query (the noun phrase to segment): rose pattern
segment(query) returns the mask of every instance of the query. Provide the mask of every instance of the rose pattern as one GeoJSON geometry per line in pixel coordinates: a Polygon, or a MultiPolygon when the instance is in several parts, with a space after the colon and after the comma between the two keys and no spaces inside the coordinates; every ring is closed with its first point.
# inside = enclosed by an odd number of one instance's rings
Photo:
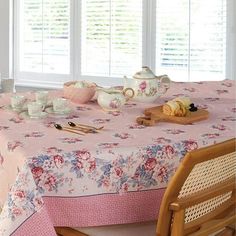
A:
{"type": "Polygon", "coordinates": [[[0,132],[1,130],[5,130],[9,129],[9,126],[0,126],[0,132]]]}
{"type": "MultiPolygon", "coordinates": [[[[89,196],[98,193],[115,193],[122,194],[128,192],[165,188],[169,180],[176,170],[186,152],[230,138],[236,121],[234,114],[236,110],[234,105],[227,106],[222,114],[215,118],[215,123],[207,123],[199,134],[197,125],[182,126],[164,123],[158,124],[158,132],[151,128],[133,123],[134,121],[130,119],[125,120],[130,108],[134,111],[139,108],[139,103],[134,105],[131,101],[130,105],[124,106],[123,112],[97,113],[93,112],[93,116],[88,117],[93,124],[102,124],[110,130],[116,120],[123,119],[127,122],[122,130],[114,130],[109,133],[109,139],[99,140],[93,149],[80,148],[84,143],[84,137],[64,136],[58,136],[54,144],[47,144],[39,150],[39,153],[32,156],[27,156],[23,166],[17,166],[17,177],[15,182],[12,186],[0,215],[0,235],[11,235],[10,230],[15,229],[36,212],[39,212],[44,205],[43,196],[89,196]],[[147,135],[149,144],[129,146],[129,142],[136,142],[133,137],[140,137],[140,140],[146,140],[141,136],[143,131],[147,135]],[[12,229],[4,228],[5,221],[13,225],[12,229]],[[194,135],[187,135],[193,129],[194,135]]],[[[13,154],[21,151],[20,147],[27,148],[27,142],[33,140],[46,139],[42,134],[47,135],[46,130],[54,132],[55,120],[47,119],[41,121],[42,125],[35,132],[26,132],[21,130],[21,139],[18,134],[13,139],[5,141],[5,150],[13,154]]],[[[200,98],[195,105],[202,109],[209,109],[210,113],[220,104],[224,103],[224,97],[228,98],[234,89],[234,81],[218,82],[212,98],[207,94],[200,98]]],[[[173,91],[183,95],[191,93],[193,97],[200,92],[206,83],[175,83],[180,88],[173,91]]],[[[31,121],[19,119],[16,115],[7,119],[7,124],[0,124],[0,132],[7,134],[31,121]]],[[[96,103],[88,106],[78,107],[79,115],[75,114],[74,118],[82,118],[88,112],[92,112],[96,103]]],[[[3,152],[0,152],[0,168],[5,168],[6,162],[3,156],[3,152]]],[[[61,123],[66,124],[69,116],[61,118],[61,123]]],[[[167,99],[160,97],[160,103],[167,99]]],[[[178,95],[172,93],[171,98],[178,95]]]]}
{"type": "Polygon", "coordinates": [[[151,97],[155,95],[157,92],[157,90],[156,86],[152,87],[154,86],[150,86],[148,89],[147,83],[146,81],[142,81],[139,85],[139,89],[137,90],[137,94],[135,95],[140,96],[145,96],[150,97],[151,95],[151,97]]]}
{"type": "Polygon", "coordinates": [[[137,104],[135,103],[125,103],[124,106],[130,108],[137,106],[137,104]]]}
{"type": "Polygon", "coordinates": [[[144,92],[147,86],[147,85],[146,81],[143,81],[143,82],[139,84],[139,87],[142,93],[144,92]]]}
{"type": "Polygon", "coordinates": [[[185,132],[185,131],[178,129],[168,129],[164,131],[169,134],[173,134],[177,135],[185,132]]]}
{"type": "Polygon", "coordinates": [[[128,133],[124,133],[126,132],[122,133],[115,133],[114,136],[115,137],[122,139],[126,139],[134,137],[128,133]]]}
{"type": "Polygon", "coordinates": [[[9,121],[17,124],[23,123],[26,122],[22,119],[18,117],[14,117],[10,119],[9,120],[9,121]]]}
{"type": "Polygon", "coordinates": [[[99,147],[104,148],[113,148],[118,146],[120,144],[118,143],[102,143],[98,144],[99,147]]]}
{"type": "Polygon", "coordinates": [[[234,116],[227,116],[223,118],[222,117],[222,121],[236,121],[236,117],[234,116]]]}
{"type": "Polygon", "coordinates": [[[80,116],[76,114],[70,114],[66,116],[65,119],[69,120],[76,119],[80,118],[80,116]]]}
{"type": "Polygon", "coordinates": [[[167,143],[171,143],[171,140],[169,139],[164,138],[166,137],[160,137],[158,138],[153,138],[152,140],[156,143],[162,144],[167,143]]]}
{"type": "Polygon", "coordinates": [[[70,144],[82,142],[84,140],[77,138],[61,138],[62,143],[66,143],[70,144]]]}
{"type": "Polygon", "coordinates": [[[222,82],[221,85],[224,86],[228,87],[229,88],[233,86],[233,83],[227,80],[227,81],[222,82]]]}
{"type": "Polygon", "coordinates": [[[143,129],[148,128],[144,125],[140,125],[136,123],[135,124],[129,125],[129,127],[127,128],[132,129],[143,129]]]}
{"type": "Polygon", "coordinates": [[[228,90],[224,90],[220,89],[222,90],[218,89],[220,90],[216,90],[217,94],[219,95],[223,94],[228,93],[228,90]]]}
{"type": "Polygon", "coordinates": [[[77,106],[76,109],[79,111],[88,111],[92,109],[89,107],[83,106],[85,107],[81,106],[77,106]]]}
{"type": "Polygon", "coordinates": [[[224,125],[222,124],[215,124],[217,125],[212,125],[212,128],[215,129],[222,131],[224,131],[228,128],[224,125]]]}
{"type": "Polygon", "coordinates": [[[196,89],[194,88],[185,88],[184,90],[192,93],[196,91],[196,89]]]}
{"type": "Polygon", "coordinates": [[[111,119],[94,119],[92,122],[95,124],[102,124],[110,122],[111,119]]]}
{"type": "Polygon", "coordinates": [[[14,141],[12,142],[8,142],[7,147],[8,151],[12,151],[11,152],[15,150],[17,147],[23,147],[23,143],[20,141],[14,141]]]}
{"type": "Polygon", "coordinates": [[[30,132],[32,133],[27,133],[23,136],[26,138],[32,137],[36,138],[39,137],[43,137],[45,134],[41,132],[30,132]]]}
{"type": "Polygon", "coordinates": [[[220,136],[220,134],[218,133],[208,133],[204,134],[201,136],[206,138],[207,137],[209,139],[214,139],[220,136]]]}
{"type": "Polygon", "coordinates": [[[117,109],[121,106],[121,102],[120,99],[116,98],[112,100],[111,100],[109,104],[109,107],[113,109],[117,109]]]}
{"type": "Polygon", "coordinates": [[[120,111],[110,111],[107,113],[113,116],[119,116],[123,113],[120,111]]]}
{"type": "Polygon", "coordinates": [[[4,159],[0,151],[0,167],[3,165],[4,159]]]}

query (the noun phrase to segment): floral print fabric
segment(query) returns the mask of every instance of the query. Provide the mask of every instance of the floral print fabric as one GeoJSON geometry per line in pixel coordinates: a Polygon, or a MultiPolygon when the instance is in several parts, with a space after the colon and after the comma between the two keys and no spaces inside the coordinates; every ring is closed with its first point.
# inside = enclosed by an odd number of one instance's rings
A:
{"type": "MultiPolygon", "coordinates": [[[[74,112],[63,117],[59,116],[49,116],[43,119],[35,120],[24,118],[7,109],[0,108],[0,206],[2,210],[0,217],[0,235],[9,235],[17,229],[28,218],[44,206],[44,196],[53,197],[59,196],[68,197],[75,197],[105,194],[123,194],[127,192],[138,192],[148,190],[164,188],[175,171],[186,152],[226,140],[235,137],[235,81],[226,80],[217,82],[179,83],[172,82],[169,91],[154,103],[150,104],[135,103],[131,101],[124,105],[120,112],[104,112],[95,101],[83,105],[71,104],[74,112]],[[190,125],[181,125],[161,122],[152,127],[147,127],[136,124],[135,119],[142,114],[145,108],[159,105],[178,96],[188,95],[197,108],[206,109],[210,112],[209,119],[190,125]],[[65,126],[68,121],[78,122],[95,126],[105,126],[99,133],[80,136],[54,129],[55,122],[65,126]]],[[[0,106],[10,104],[10,94],[2,94],[0,101],[0,106]]],[[[61,91],[50,91],[51,99],[62,95],[61,91]]],[[[34,93],[25,93],[29,100],[34,100],[34,93]]]]}

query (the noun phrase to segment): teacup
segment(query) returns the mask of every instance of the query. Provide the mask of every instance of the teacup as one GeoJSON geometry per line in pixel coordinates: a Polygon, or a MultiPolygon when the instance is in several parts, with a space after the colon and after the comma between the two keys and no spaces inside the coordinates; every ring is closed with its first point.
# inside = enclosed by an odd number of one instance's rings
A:
{"type": "Polygon", "coordinates": [[[22,110],[23,106],[25,102],[25,97],[22,95],[15,95],[11,97],[11,106],[13,110],[22,110]]]}
{"type": "Polygon", "coordinates": [[[35,94],[35,98],[37,103],[41,103],[44,107],[47,105],[48,97],[48,91],[37,91],[35,94]]]}
{"type": "Polygon", "coordinates": [[[53,111],[56,113],[64,113],[65,111],[68,107],[68,100],[64,98],[57,98],[53,100],[53,111]]]}
{"type": "Polygon", "coordinates": [[[2,92],[7,93],[13,92],[15,91],[14,84],[14,79],[7,78],[3,78],[1,79],[0,77],[1,85],[2,92]]]}
{"type": "Polygon", "coordinates": [[[27,105],[28,109],[28,113],[30,117],[35,118],[33,117],[37,118],[35,117],[40,117],[42,113],[42,104],[37,102],[32,102],[27,105]]]}

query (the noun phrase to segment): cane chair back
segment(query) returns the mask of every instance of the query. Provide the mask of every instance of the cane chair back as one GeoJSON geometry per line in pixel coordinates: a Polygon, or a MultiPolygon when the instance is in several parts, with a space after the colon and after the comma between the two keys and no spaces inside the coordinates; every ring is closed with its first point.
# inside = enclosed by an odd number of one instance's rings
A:
{"type": "Polygon", "coordinates": [[[228,226],[236,222],[236,191],[235,187],[236,183],[236,163],[235,138],[227,141],[207,147],[192,151],[186,154],[179,167],[168,185],[163,198],[159,214],[157,225],[157,236],[203,236],[207,236],[228,226]]]}

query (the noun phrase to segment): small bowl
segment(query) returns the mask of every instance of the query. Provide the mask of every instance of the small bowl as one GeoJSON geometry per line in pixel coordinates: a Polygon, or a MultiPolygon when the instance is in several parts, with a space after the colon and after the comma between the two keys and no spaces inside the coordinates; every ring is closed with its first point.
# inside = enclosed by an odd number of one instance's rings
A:
{"type": "Polygon", "coordinates": [[[74,85],[79,81],[70,81],[65,83],[64,84],[63,90],[64,94],[64,97],[70,100],[75,103],[79,103],[81,104],[89,102],[93,97],[95,94],[96,90],[96,84],[92,83],[86,82],[89,86],[89,87],[78,88],[74,85]]]}

